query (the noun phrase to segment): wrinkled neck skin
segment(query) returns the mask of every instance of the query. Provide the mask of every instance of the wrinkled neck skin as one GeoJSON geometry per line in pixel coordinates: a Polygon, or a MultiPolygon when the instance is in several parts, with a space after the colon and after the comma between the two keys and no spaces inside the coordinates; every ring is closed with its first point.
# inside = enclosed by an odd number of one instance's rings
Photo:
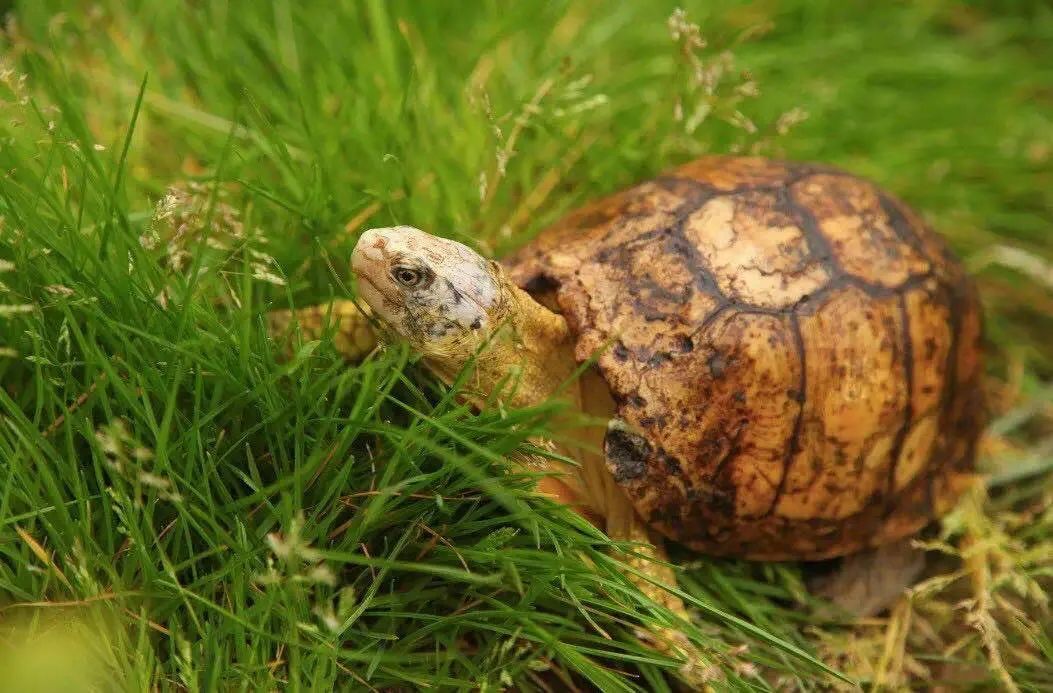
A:
{"type": "MultiPolygon", "coordinates": [[[[465,384],[464,397],[478,408],[483,409],[495,403],[516,407],[529,407],[541,404],[555,394],[573,374],[576,364],[573,354],[573,343],[565,319],[542,305],[501,275],[502,299],[491,312],[492,323],[497,327],[493,332],[459,348],[474,351],[474,360],[470,365],[469,379],[465,384]]],[[[424,363],[444,382],[452,385],[466,364],[464,359],[450,359],[445,352],[431,353],[424,350],[424,363]]],[[[561,392],[575,404],[579,404],[576,388],[570,387],[561,392]]]]}
{"type": "MultiPolygon", "coordinates": [[[[539,405],[555,395],[569,401],[575,411],[581,411],[583,402],[580,382],[569,382],[577,366],[574,356],[574,342],[565,319],[537,302],[501,275],[502,300],[491,314],[492,323],[499,326],[478,349],[461,396],[481,411],[497,403],[514,407],[529,407],[539,405]]],[[[610,491],[604,482],[602,458],[571,445],[561,452],[582,463],[580,467],[551,459],[542,455],[522,455],[519,460],[532,470],[556,473],[538,480],[538,491],[572,508],[601,527],[610,504],[604,495],[610,491]]],[[[425,362],[448,385],[455,380],[464,365],[425,356],[425,362]]],[[[532,444],[556,453],[558,447],[550,440],[536,439],[532,444]]]]}
{"type": "MultiPolygon", "coordinates": [[[[498,403],[514,407],[538,406],[555,395],[570,403],[574,412],[588,411],[591,415],[608,410],[613,417],[614,404],[599,374],[589,372],[569,383],[578,366],[574,354],[574,340],[565,319],[539,303],[501,275],[502,300],[491,313],[491,324],[500,325],[487,342],[476,343],[476,357],[461,396],[481,410],[498,403]]],[[[577,432],[576,441],[557,446],[549,440],[535,440],[534,444],[541,448],[560,452],[578,462],[577,466],[538,456],[524,456],[523,461],[534,470],[555,472],[559,475],[542,478],[538,485],[539,491],[571,507],[601,528],[606,527],[620,538],[640,539],[623,529],[631,524],[636,512],[606,469],[603,454],[603,431],[594,426],[577,432]]],[[[425,363],[447,384],[453,383],[465,365],[463,360],[450,359],[446,350],[430,357],[425,351],[425,363]]]]}

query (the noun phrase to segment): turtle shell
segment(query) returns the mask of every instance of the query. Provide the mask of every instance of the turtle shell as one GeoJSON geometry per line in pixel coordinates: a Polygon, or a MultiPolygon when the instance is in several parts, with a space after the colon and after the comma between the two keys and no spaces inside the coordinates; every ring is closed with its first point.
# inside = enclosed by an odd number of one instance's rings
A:
{"type": "Polygon", "coordinates": [[[595,360],[613,395],[620,420],[610,427],[604,443],[609,470],[650,525],[672,539],[709,554],[772,560],[829,558],[903,538],[950,508],[971,479],[984,412],[981,388],[981,311],[975,286],[940,238],[908,207],[873,184],[833,168],[752,158],[706,157],[569,214],[506,263],[515,282],[531,293],[553,295],[576,337],[576,358],[595,360]]]}

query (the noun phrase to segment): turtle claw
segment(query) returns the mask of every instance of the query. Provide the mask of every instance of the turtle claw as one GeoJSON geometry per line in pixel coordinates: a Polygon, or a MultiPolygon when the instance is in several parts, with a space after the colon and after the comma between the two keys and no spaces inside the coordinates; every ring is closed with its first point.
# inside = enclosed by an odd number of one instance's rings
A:
{"type": "Polygon", "coordinates": [[[677,670],[679,677],[692,691],[710,690],[710,684],[719,679],[721,675],[719,668],[696,647],[682,631],[671,628],[661,628],[655,631],[637,632],[639,639],[658,653],[679,659],[683,662],[677,670]]]}

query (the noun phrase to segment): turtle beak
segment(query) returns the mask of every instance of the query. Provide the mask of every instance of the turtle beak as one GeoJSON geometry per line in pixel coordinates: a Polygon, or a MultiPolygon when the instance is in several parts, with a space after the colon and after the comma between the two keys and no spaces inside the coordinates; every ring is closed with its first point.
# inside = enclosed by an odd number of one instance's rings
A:
{"type": "Polygon", "coordinates": [[[352,253],[351,260],[352,269],[358,278],[376,272],[378,267],[382,266],[388,255],[387,251],[390,239],[388,235],[392,229],[384,228],[374,228],[366,231],[361,235],[352,253]]]}
{"type": "Polygon", "coordinates": [[[385,293],[383,289],[387,287],[387,270],[391,244],[390,229],[380,228],[364,231],[352,252],[351,263],[357,286],[357,293],[376,312],[385,318],[385,293]]]}

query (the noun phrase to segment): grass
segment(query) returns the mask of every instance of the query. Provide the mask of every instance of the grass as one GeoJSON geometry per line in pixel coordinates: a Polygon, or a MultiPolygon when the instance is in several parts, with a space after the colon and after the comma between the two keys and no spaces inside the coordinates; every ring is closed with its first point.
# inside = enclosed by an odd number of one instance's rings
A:
{"type": "Polygon", "coordinates": [[[1053,366],[1053,13],[1041,2],[844,3],[807,0],[685,4],[710,46],[670,38],[671,4],[582,2],[435,4],[403,2],[103,2],[72,9],[49,1],[15,3],[4,34],[0,121],[0,281],[0,669],[6,690],[93,684],[98,690],[562,689],[663,690],[674,685],[676,664],[639,646],[633,632],[668,617],[619,575],[605,539],[568,512],[530,496],[527,481],[502,474],[500,461],[545,429],[555,407],[474,415],[425,375],[404,348],[389,348],[357,367],[346,367],[327,340],[306,344],[285,361],[263,332],[264,311],[349,294],[347,258],[358,230],[399,221],[456,237],[499,256],[582,202],[706,151],[749,150],[835,163],[874,178],[925,212],[979,277],[987,314],[993,423],[982,452],[987,484],[941,524],[930,578],[886,618],[850,625],[816,610],[794,565],[757,565],[685,556],[683,581],[699,617],[691,636],[708,652],[717,689],[803,689],[851,685],[891,689],[913,686],[1047,690],[1053,683],[1053,626],[1046,599],[1053,564],[1053,366]],[[726,48],[737,57],[716,91],[713,114],[700,122],[692,55],[712,67],[726,48]]]}

